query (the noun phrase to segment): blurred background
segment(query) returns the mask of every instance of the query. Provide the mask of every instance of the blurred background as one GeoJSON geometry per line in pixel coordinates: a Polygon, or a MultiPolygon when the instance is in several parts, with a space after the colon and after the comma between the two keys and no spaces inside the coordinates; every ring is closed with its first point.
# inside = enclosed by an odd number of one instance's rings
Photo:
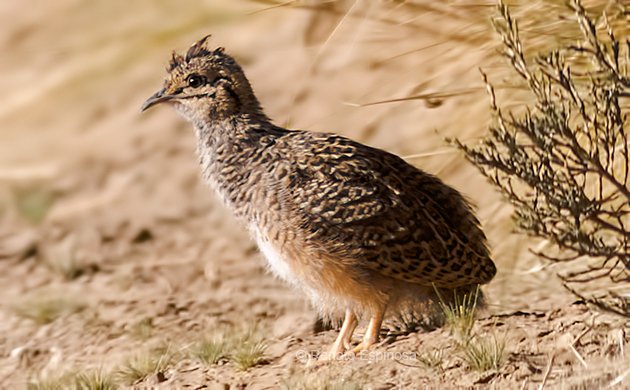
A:
{"type": "MultiPolygon", "coordinates": [[[[572,301],[554,281],[554,273],[528,251],[538,244],[512,232],[509,206],[445,138],[455,136],[468,143],[476,143],[490,125],[489,100],[478,68],[482,68],[498,89],[501,105],[516,109],[529,99],[500,55],[500,41],[490,25],[495,2],[481,0],[427,1],[150,1],[10,0],[0,3],[0,175],[0,351],[7,359],[0,365],[3,381],[20,381],[58,363],[94,365],[117,362],[139,345],[228,323],[269,320],[274,338],[308,331],[316,314],[302,299],[265,272],[263,260],[248,237],[200,180],[191,127],[165,106],[140,115],[141,103],[160,87],[172,49],[181,52],[204,35],[212,33],[211,45],[225,47],[242,65],[268,115],[280,126],[334,132],[405,157],[409,162],[439,176],[475,202],[500,272],[487,290],[491,311],[548,309],[572,301]],[[70,312],[82,314],[54,321],[70,312]],[[28,320],[41,326],[22,326],[28,320]],[[146,330],[146,338],[135,336],[146,330]]],[[[511,1],[532,55],[565,39],[575,39],[578,27],[559,15],[567,13],[562,1],[511,1]]],[[[592,0],[584,4],[600,10],[607,2],[592,0]]]]}

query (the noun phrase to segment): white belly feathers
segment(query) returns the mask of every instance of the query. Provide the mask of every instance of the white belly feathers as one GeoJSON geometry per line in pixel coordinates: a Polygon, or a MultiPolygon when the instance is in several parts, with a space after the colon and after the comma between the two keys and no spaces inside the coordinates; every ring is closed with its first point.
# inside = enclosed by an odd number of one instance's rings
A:
{"type": "Polygon", "coordinates": [[[298,283],[288,263],[276,249],[267,241],[263,238],[260,232],[256,231],[256,240],[260,250],[264,256],[266,258],[269,270],[275,275],[285,281],[293,285],[297,285],[298,283]]]}

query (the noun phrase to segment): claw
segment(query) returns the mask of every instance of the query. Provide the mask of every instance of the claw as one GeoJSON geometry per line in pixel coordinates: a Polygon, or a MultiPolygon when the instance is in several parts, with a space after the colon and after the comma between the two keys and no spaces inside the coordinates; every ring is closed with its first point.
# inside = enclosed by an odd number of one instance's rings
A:
{"type": "Polygon", "coordinates": [[[367,327],[366,332],[361,343],[355,347],[349,352],[356,354],[363,351],[366,351],[373,347],[379,340],[379,335],[382,322],[383,318],[383,312],[378,312],[373,314],[367,327]]]}
{"type": "Polygon", "coordinates": [[[375,342],[367,343],[363,341],[349,351],[350,353],[357,354],[363,351],[367,351],[373,348],[373,346],[377,343],[375,342]]]}
{"type": "Polygon", "coordinates": [[[342,356],[345,351],[349,348],[352,335],[357,325],[358,321],[352,310],[347,309],[342,327],[338,336],[328,353],[324,354],[318,358],[320,361],[327,361],[334,360],[342,356]]]}

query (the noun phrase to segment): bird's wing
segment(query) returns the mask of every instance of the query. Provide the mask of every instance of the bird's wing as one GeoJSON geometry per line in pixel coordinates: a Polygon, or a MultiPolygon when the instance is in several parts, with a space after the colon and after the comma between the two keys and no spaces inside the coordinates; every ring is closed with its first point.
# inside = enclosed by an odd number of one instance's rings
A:
{"type": "Polygon", "coordinates": [[[488,282],[496,272],[488,252],[485,237],[469,205],[459,193],[436,178],[415,168],[393,154],[363,145],[342,137],[329,134],[307,133],[298,148],[300,155],[295,157],[289,180],[290,196],[293,200],[295,213],[302,216],[296,228],[307,233],[307,242],[330,255],[356,259],[365,268],[396,279],[427,285],[434,284],[439,287],[453,287],[488,282]]]}

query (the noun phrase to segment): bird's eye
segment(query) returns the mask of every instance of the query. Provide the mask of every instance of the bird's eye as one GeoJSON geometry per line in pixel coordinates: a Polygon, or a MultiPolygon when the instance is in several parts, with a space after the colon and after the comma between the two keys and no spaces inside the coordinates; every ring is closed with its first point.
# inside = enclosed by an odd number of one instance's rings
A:
{"type": "Polygon", "coordinates": [[[195,75],[192,75],[188,76],[187,81],[188,85],[193,88],[197,88],[205,84],[205,79],[203,76],[195,75]]]}

